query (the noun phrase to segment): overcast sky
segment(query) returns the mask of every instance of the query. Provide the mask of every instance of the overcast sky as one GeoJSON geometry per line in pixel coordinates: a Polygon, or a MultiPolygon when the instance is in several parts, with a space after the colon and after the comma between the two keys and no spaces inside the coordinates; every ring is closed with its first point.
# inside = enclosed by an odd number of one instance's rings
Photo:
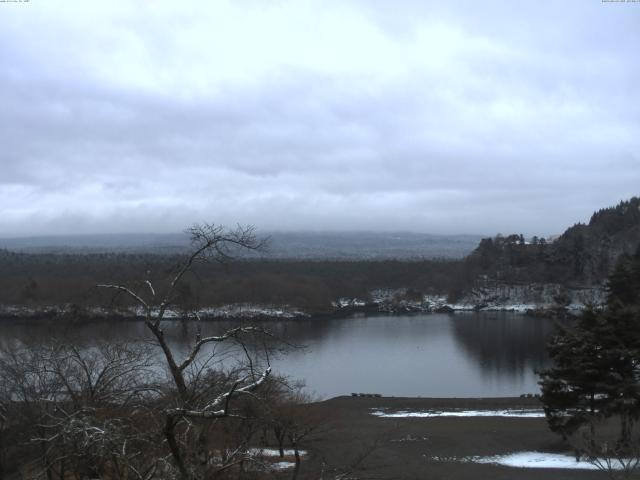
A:
{"type": "Polygon", "coordinates": [[[500,233],[552,234],[588,217],[593,210],[640,193],[640,2],[564,1],[453,1],[243,0],[199,2],[171,1],[70,1],[32,0],[27,3],[0,3],[0,236],[79,233],[180,231],[193,222],[250,223],[262,230],[404,230],[437,233],[500,233]]]}

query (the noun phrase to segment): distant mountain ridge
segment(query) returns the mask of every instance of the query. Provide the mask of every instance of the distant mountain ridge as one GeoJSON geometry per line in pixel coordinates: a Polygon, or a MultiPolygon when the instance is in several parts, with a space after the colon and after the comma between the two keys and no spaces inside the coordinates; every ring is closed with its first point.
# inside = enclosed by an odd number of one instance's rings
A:
{"type": "MultiPolygon", "coordinates": [[[[438,258],[447,259],[460,259],[466,256],[475,248],[482,237],[478,235],[439,235],[405,232],[378,233],[374,232],[264,232],[257,232],[270,239],[267,251],[256,255],[239,252],[239,256],[251,258],[260,257],[271,259],[330,260],[383,260],[387,259],[406,260],[438,258]]],[[[186,234],[126,234],[122,235],[89,235],[67,236],[32,237],[9,239],[0,239],[0,248],[23,253],[58,254],[133,253],[144,253],[170,255],[182,253],[188,249],[189,241],[186,234]]]]}

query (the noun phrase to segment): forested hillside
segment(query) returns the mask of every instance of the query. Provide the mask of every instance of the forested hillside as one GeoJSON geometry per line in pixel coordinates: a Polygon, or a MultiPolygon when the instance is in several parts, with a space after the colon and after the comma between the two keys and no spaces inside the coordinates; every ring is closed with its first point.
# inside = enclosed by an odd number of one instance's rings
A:
{"type": "MultiPolygon", "coordinates": [[[[382,261],[242,260],[224,264],[216,263],[200,263],[184,284],[182,294],[203,306],[214,306],[244,302],[260,304],[289,304],[313,312],[329,311],[333,300],[343,297],[367,299],[370,291],[377,288],[407,288],[422,292],[437,292],[450,290],[460,281],[462,262],[452,260],[382,261]]],[[[125,283],[144,288],[144,280],[149,279],[159,285],[170,276],[176,264],[182,260],[180,256],[132,254],[100,254],[78,255],[36,254],[18,253],[0,250],[0,304],[41,306],[71,303],[82,305],[102,305],[106,303],[105,298],[99,296],[93,287],[102,282],[125,283]]]]}
{"type": "Polygon", "coordinates": [[[468,271],[486,275],[503,282],[553,282],[567,284],[598,284],[604,282],[621,254],[634,252],[640,242],[640,198],[634,197],[629,200],[621,202],[616,206],[594,212],[588,224],[579,223],[567,229],[559,238],[551,242],[541,238],[533,237],[529,242],[521,235],[498,236],[493,238],[483,239],[478,247],[466,260],[468,271]]]}
{"type": "MultiPolygon", "coordinates": [[[[311,313],[330,312],[336,300],[346,297],[368,301],[374,289],[402,289],[414,299],[421,299],[423,294],[448,294],[451,300],[459,299],[480,283],[495,285],[524,284],[555,284],[568,287],[602,285],[621,254],[634,252],[640,243],[640,198],[635,197],[614,207],[599,210],[593,214],[588,224],[575,224],[554,241],[535,237],[529,240],[518,234],[483,239],[475,250],[463,260],[372,260],[244,259],[225,264],[205,263],[198,265],[183,287],[181,294],[186,300],[202,306],[216,306],[241,303],[291,305],[311,313]]],[[[108,301],[97,294],[93,287],[100,282],[126,283],[144,288],[144,280],[149,279],[161,285],[182,258],[180,254],[118,253],[94,253],[76,254],[14,252],[0,249],[0,305],[50,306],[63,304],[104,305],[108,301]]]]}

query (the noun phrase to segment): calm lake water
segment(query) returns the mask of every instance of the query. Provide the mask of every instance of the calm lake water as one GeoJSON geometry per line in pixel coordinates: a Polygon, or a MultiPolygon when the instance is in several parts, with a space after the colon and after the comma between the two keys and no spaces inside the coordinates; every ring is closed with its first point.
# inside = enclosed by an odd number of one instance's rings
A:
{"type": "MultiPolygon", "coordinates": [[[[356,392],[378,393],[391,396],[476,397],[514,396],[539,391],[534,370],[548,366],[545,343],[554,330],[554,321],[504,312],[486,313],[440,314],[355,317],[343,319],[306,321],[273,321],[260,324],[294,344],[304,346],[270,359],[275,373],[305,380],[308,390],[324,398],[356,392]]],[[[148,338],[143,322],[50,325],[46,323],[0,321],[0,341],[6,343],[18,340],[36,342],[60,335],[73,335],[80,341],[89,344],[98,339],[127,341],[148,338]]],[[[177,350],[186,351],[195,331],[195,324],[187,322],[166,322],[165,330],[177,350]]],[[[203,324],[203,334],[216,334],[226,327],[240,324],[208,322],[203,324]]]]}

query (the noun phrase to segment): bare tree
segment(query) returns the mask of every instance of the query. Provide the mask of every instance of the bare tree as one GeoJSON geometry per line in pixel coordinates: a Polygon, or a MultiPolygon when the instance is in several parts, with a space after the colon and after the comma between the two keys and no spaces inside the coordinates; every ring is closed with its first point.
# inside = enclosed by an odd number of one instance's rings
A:
{"type": "Polygon", "coordinates": [[[57,341],[52,344],[46,360],[44,373],[48,373],[58,378],[61,385],[61,392],[77,409],[108,404],[124,407],[136,400],[146,392],[158,390],[151,380],[154,376],[151,366],[152,360],[149,350],[142,344],[118,343],[101,341],[89,349],[73,343],[57,341]]]}
{"type": "Polygon", "coordinates": [[[264,405],[263,421],[272,434],[277,444],[280,457],[284,457],[287,444],[292,448],[296,461],[296,465],[299,466],[300,460],[300,443],[308,436],[318,430],[319,426],[323,424],[323,419],[307,408],[306,405],[316,400],[313,396],[304,391],[304,382],[293,382],[285,377],[271,378],[270,386],[264,405]]]}
{"type": "Polygon", "coordinates": [[[1,425],[13,442],[2,446],[12,461],[9,469],[21,468],[26,478],[66,479],[70,475],[80,478],[108,475],[114,478],[132,478],[145,479],[148,472],[155,469],[154,456],[141,454],[151,451],[150,446],[157,444],[152,434],[138,427],[147,425],[153,418],[139,408],[148,401],[147,391],[155,387],[142,384],[144,378],[149,378],[147,351],[139,345],[100,344],[84,349],[69,341],[54,340],[46,344],[34,345],[13,345],[0,352],[0,398],[5,422],[1,425]]]}
{"type": "Polygon", "coordinates": [[[44,441],[32,442],[33,437],[44,435],[42,423],[52,408],[52,401],[62,386],[59,378],[46,372],[46,346],[22,346],[12,344],[4,348],[0,356],[0,385],[2,408],[4,414],[3,433],[13,441],[2,446],[5,448],[4,457],[12,460],[11,464],[6,464],[3,469],[10,471],[16,467],[16,461],[22,463],[32,471],[44,472],[47,478],[52,478],[50,466],[48,445],[44,441]]]}
{"type": "Polygon", "coordinates": [[[230,230],[218,225],[204,224],[192,227],[188,231],[191,237],[191,252],[177,268],[162,289],[156,288],[148,277],[137,289],[130,286],[118,284],[100,284],[99,288],[112,290],[125,295],[141,310],[145,324],[163,353],[176,393],[174,405],[163,409],[165,417],[163,431],[168,446],[181,478],[186,479],[203,478],[207,453],[202,451],[204,442],[200,441],[200,469],[189,463],[189,450],[185,448],[178,430],[180,423],[186,423],[186,430],[196,430],[195,437],[202,437],[202,427],[198,424],[191,429],[193,420],[214,419],[231,416],[230,407],[231,398],[249,395],[267,380],[271,371],[270,367],[257,371],[244,344],[248,337],[268,335],[267,331],[254,327],[239,327],[228,330],[217,336],[202,336],[198,311],[194,309],[191,313],[197,322],[197,329],[190,351],[182,358],[177,358],[165,335],[163,325],[167,312],[176,307],[181,296],[180,285],[200,261],[227,261],[242,250],[260,250],[265,244],[255,236],[253,227],[240,227],[230,230]],[[212,379],[202,374],[207,371],[207,360],[202,360],[203,351],[209,344],[220,344],[234,342],[241,346],[248,359],[248,369],[244,372],[238,372],[231,381],[215,382],[207,388],[202,388],[202,378],[212,379]]]}

